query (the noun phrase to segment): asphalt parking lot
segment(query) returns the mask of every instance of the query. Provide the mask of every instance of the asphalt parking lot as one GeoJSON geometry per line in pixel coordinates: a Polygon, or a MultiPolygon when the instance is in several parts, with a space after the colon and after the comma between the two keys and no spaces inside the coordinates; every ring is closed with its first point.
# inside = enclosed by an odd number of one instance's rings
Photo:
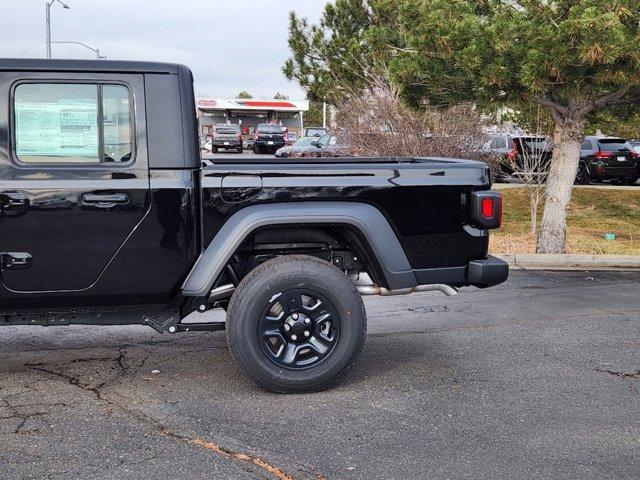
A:
{"type": "Polygon", "coordinates": [[[275,395],[259,390],[238,371],[227,349],[223,332],[160,335],[145,327],[5,327],[0,342],[0,478],[80,478],[84,479],[205,478],[357,479],[566,478],[639,478],[640,467],[640,272],[518,272],[505,285],[484,291],[468,288],[453,298],[430,292],[400,297],[368,297],[369,335],[360,362],[337,387],[316,395],[275,395]]]}

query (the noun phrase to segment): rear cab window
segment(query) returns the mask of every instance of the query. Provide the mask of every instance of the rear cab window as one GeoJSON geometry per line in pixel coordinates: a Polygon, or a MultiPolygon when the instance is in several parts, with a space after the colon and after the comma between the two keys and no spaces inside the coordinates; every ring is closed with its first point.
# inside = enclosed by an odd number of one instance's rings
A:
{"type": "Polygon", "coordinates": [[[258,125],[257,130],[258,132],[263,133],[276,133],[283,134],[283,132],[282,128],[278,125],[266,125],[262,124],[264,125],[258,125]]]}
{"type": "Polygon", "coordinates": [[[218,124],[220,125],[216,125],[215,131],[219,134],[238,134],[241,132],[240,127],[239,125],[233,124],[218,124]]]}
{"type": "Polygon", "coordinates": [[[539,152],[545,152],[549,150],[549,146],[546,138],[542,137],[520,137],[517,139],[518,151],[524,151],[528,153],[539,152]]]}
{"type": "Polygon", "coordinates": [[[13,120],[15,155],[18,162],[25,164],[83,164],[98,165],[104,163],[128,163],[133,160],[134,145],[133,112],[130,91],[125,85],[92,83],[20,83],[14,89],[13,120]]]}
{"type": "Polygon", "coordinates": [[[495,149],[504,149],[508,148],[507,137],[497,136],[491,139],[490,148],[495,149]]]}
{"type": "Polygon", "coordinates": [[[608,152],[627,151],[633,150],[632,149],[631,145],[624,139],[615,138],[617,139],[599,139],[598,142],[600,150],[608,152]]]}

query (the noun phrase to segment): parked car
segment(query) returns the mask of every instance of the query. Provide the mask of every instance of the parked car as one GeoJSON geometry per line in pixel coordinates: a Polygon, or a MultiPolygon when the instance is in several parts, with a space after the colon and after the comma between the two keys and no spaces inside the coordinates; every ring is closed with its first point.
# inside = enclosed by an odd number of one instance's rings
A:
{"type": "Polygon", "coordinates": [[[257,125],[254,137],[253,149],[254,153],[259,154],[267,152],[270,153],[274,153],[279,148],[285,146],[285,135],[282,127],[278,125],[268,124],[265,123],[257,125]]]}
{"type": "Polygon", "coordinates": [[[304,147],[310,146],[312,142],[317,141],[317,138],[311,137],[303,137],[291,145],[285,146],[278,149],[275,153],[275,157],[280,157],[299,156],[304,147]]]}
{"type": "Polygon", "coordinates": [[[317,139],[314,139],[309,145],[300,149],[299,154],[302,157],[323,157],[348,156],[355,154],[353,150],[346,140],[344,140],[343,136],[338,134],[327,134],[317,139]]]}
{"type": "Polygon", "coordinates": [[[219,149],[230,150],[235,150],[239,153],[243,153],[243,139],[240,127],[240,125],[234,124],[217,124],[214,130],[212,140],[212,152],[217,153],[219,149]]]}
{"type": "Polygon", "coordinates": [[[552,153],[552,148],[550,143],[545,136],[525,135],[499,134],[491,134],[484,146],[484,151],[493,155],[497,161],[497,169],[494,173],[495,179],[499,181],[518,181],[517,177],[514,177],[514,173],[525,168],[531,168],[536,165],[543,169],[547,169],[552,153]],[[530,160],[535,158],[535,162],[530,160]]]}
{"type": "Polygon", "coordinates": [[[618,183],[632,185],[636,183],[639,177],[637,165],[638,154],[633,150],[633,146],[624,138],[588,136],[582,141],[580,153],[580,160],[578,178],[578,183],[586,184],[595,181],[609,180],[618,183]]]}
{"type": "Polygon", "coordinates": [[[321,137],[327,134],[328,132],[327,128],[321,127],[306,127],[303,133],[304,138],[305,137],[321,137]]]}
{"type": "MultiPolygon", "coordinates": [[[[220,159],[203,167],[196,132],[192,72],[183,65],[149,62],[12,59],[0,61],[0,140],[0,325],[144,325],[169,333],[226,330],[229,347],[243,371],[259,385],[276,392],[316,391],[329,387],[355,363],[365,341],[366,313],[360,295],[437,291],[455,295],[455,287],[472,285],[484,288],[506,281],[509,265],[487,254],[489,231],[501,225],[502,196],[491,188],[487,164],[465,160],[417,158],[309,158],[303,162],[220,159]],[[65,130],[47,128],[53,114],[83,130],[83,142],[73,141],[65,130]],[[217,308],[226,310],[226,321],[212,321],[209,315],[183,323],[183,318],[217,308]],[[107,121],[117,116],[118,129],[107,121]],[[104,115],[87,115],[88,111],[104,111],[104,115]],[[105,150],[114,161],[105,162],[105,150]]],[[[259,128],[260,138],[278,133],[270,126],[259,128]]]]}

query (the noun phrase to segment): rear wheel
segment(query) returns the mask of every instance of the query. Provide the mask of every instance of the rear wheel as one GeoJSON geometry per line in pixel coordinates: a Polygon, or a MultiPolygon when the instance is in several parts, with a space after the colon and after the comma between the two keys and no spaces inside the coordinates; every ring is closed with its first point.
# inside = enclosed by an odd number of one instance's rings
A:
{"type": "Polygon", "coordinates": [[[282,393],[293,393],[323,390],[339,379],[354,363],[362,348],[366,333],[366,316],[362,300],[354,285],[343,272],[325,261],[309,256],[294,255],[275,258],[258,266],[241,281],[230,301],[227,316],[227,335],[229,346],[242,370],[257,384],[269,390],[282,393]]]}
{"type": "Polygon", "coordinates": [[[623,183],[627,185],[635,185],[637,182],[639,177],[637,176],[633,176],[635,177],[632,177],[625,179],[623,183]]]}
{"type": "Polygon", "coordinates": [[[212,153],[216,154],[217,152],[218,154],[218,147],[214,146],[212,148],[212,153]]]}
{"type": "Polygon", "coordinates": [[[243,147],[241,146],[242,147],[238,147],[237,152],[240,154],[244,153],[243,152],[243,147]]]}
{"type": "Polygon", "coordinates": [[[253,150],[254,154],[260,154],[261,152],[260,153],[260,148],[258,146],[254,145],[253,150]]]}

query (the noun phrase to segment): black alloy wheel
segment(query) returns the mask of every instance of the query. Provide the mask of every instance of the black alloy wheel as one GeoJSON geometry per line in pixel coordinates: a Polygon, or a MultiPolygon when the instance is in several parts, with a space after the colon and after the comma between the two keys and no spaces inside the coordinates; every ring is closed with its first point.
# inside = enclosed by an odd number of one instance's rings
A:
{"type": "Polygon", "coordinates": [[[270,299],[265,308],[258,328],[262,351],[275,363],[282,367],[290,369],[302,369],[314,366],[331,354],[338,340],[340,333],[340,318],[335,308],[327,298],[308,288],[284,291],[270,299]]]}
{"type": "Polygon", "coordinates": [[[352,281],[339,269],[328,262],[315,257],[303,255],[287,255],[274,258],[261,264],[248,273],[237,286],[228,305],[226,331],[229,346],[239,366],[255,383],[271,391],[282,393],[294,393],[318,391],[328,388],[347,372],[355,362],[363,346],[366,334],[366,315],[361,297],[352,281]]]}

